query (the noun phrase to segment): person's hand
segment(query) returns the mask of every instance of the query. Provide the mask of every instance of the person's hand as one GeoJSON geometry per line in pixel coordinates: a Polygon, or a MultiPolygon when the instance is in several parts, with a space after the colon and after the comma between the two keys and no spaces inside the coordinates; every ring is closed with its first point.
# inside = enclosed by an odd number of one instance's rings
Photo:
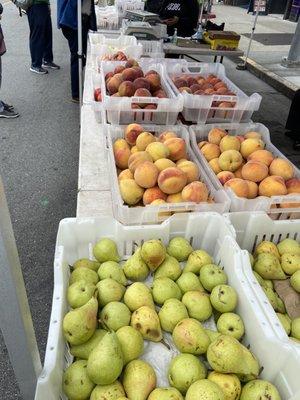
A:
{"type": "Polygon", "coordinates": [[[166,25],[171,26],[176,25],[178,22],[179,21],[179,17],[175,16],[175,17],[167,19],[163,21],[166,25]]]}

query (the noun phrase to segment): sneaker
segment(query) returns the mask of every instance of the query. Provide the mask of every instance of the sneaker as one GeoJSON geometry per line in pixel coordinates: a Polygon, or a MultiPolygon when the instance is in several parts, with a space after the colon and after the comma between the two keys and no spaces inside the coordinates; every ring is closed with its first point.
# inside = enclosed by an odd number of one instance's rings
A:
{"type": "Polygon", "coordinates": [[[51,62],[43,61],[42,67],[45,68],[53,69],[55,70],[59,70],[60,68],[60,66],[59,66],[53,62],[51,62]]]}
{"type": "Polygon", "coordinates": [[[5,110],[12,111],[14,111],[14,107],[11,105],[7,104],[3,102],[2,103],[3,105],[5,110]]]}
{"type": "Polygon", "coordinates": [[[15,112],[17,111],[4,109],[1,113],[0,111],[0,118],[1,118],[11,119],[19,117],[19,113],[15,112]]]}
{"type": "Polygon", "coordinates": [[[48,74],[48,71],[41,67],[35,67],[31,66],[30,69],[31,72],[38,74],[48,74]]]}
{"type": "Polygon", "coordinates": [[[79,103],[79,98],[77,97],[72,97],[71,102],[75,103],[79,103]]]}

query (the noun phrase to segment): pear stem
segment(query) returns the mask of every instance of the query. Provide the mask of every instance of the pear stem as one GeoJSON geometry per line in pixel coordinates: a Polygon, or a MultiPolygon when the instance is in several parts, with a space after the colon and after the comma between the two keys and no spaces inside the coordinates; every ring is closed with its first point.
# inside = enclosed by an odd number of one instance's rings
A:
{"type": "Polygon", "coordinates": [[[163,340],[165,339],[162,339],[161,342],[169,351],[171,349],[169,345],[163,340]]]}

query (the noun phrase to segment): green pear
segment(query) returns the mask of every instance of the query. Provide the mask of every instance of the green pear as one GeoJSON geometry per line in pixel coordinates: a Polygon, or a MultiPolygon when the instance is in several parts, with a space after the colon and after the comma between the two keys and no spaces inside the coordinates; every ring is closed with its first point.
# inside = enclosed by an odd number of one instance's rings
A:
{"type": "Polygon", "coordinates": [[[196,320],[191,318],[187,318],[179,322],[174,329],[172,334],[173,340],[178,350],[183,353],[187,353],[197,355],[205,353],[210,343],[210,340],[203,327],[200,322],[196,320]]]}
{"type": "Polygon", "coordinates": [[[126,365],[124,372],[123,381],[123,385],[126,393],[129,399],[134,400],[146,400],[151,392],[155,389],[156,385],[156,375],[154,370],[151,365],[141,360],[133,360],[126,365]]]}
{"type": "Polygon", "coordinates": [[[199,290],[200,291],[205,291],[196,274],[195,274],[191,272],[185,272],[178,278],[176,282],[180,289],[181,289],[182,293],[185,293],[189,291],[199,290]]]}
{"type": "Polygon", "coordinates": [[[237,305],[238,298],[235,289],[228,285],[219,285],[215,287],[214,287],[211,293],[210,298],[211,303],[214,308],[221,313],[234,311],[237,305]]]}
{"type": "Polygon", "coordinates": [[[144,281],[147,277],[149,273],[149,269],[147,265],[143,260],[141,256],[141,248],[138,248],[132,256],[127,260],[123,266],[123,270],[125,275],[129,280],[134,281],[144,281]]]}
{"type": "Polygon", "coordinates": [[[242,389],[240,400],[281,400],[281,397],[277,389],[274,385],[267,381],[257,379],[255,380],[251,380],[253,381],[247,383],[242,389]]]}
{"type": "Polygon", "coordinates": [[[253,273],[258,282],[261,287],[265,287],[266,286],[265,284],[265,280],[255,271],[253,271],[253,273]]]}
{"type": "Polygon", "coordinates": [[[264,253],[269,253],[275,256],[280,260],[280,255],[276,245],[273,243],[269,241],[262,241],[256,248],[254,253],[254,257],[257,257],[259,254],[264,253]]]}
{"type": "Polygon", "coordinates": [[[264,291],[266,295],[274,310],[277,310],[277,299],[276,295],[274,291],[268,287],[263,287],[263,291],[264,291]]]}
{"type": "Polygon", "coordinates": [[[293,319],[291,325],[291,336],[296,339],[300,340],[300,317],[293,319]]]}
{"type": "Polygon", "coordinates": [[[96,272],[97,272],[100,266],[100,264],[98,261],[90,260],[86,258],[83,258],[78,260],[73,264],[73,268],[75,269],[83,267],[88,268],[96,272]]]}
{"type": "Polygon", "coordinates": [[[225,400],[224,392],[222,390],[217,384],[207,379],[200,379],[202,380],[198,380],[191,385],[188,390],[186,394],[185,400],[225,400]]]}
{"type": "Polygon", "coordinates": [[[283,270],[287,275],[291,275],[295,272],[299,270],[300,270],[300,254],[296,254],[286,253],[281,256],[281,266],[283,270]]]}
{"type": "Polygon", "coordinates": [[[162,242],[159,240],[152,239],[154,240],[149,240],[143,243],[142,247],[141,248],[141,256],[143,260],[147,265],[149,269],[153,272],[154,271],[162,264],[165,259],[166,253],[166,249],[162,242]]]}
{"type": "Polygon", "coordinates": [[[277,257],[272,254],[268,253],[261,253],[263,254],[259,254],[255,262],[254,267],[254,271],[255,271],[264,279],[277,279],[279,280],[286,279],[286,277],[283,270],[282,270],[280,262],[277,257]]]}
{"type": "Polygon", "coordinates": [[[271,288],[273,291],[274,287],[273,282],[270,280],[265,279],[264,282],[264,286],[267,287],[271,288]]]}
{"type": "Polygon", "coordinates": [[[110,385],[96,386],[94,389],[91,395],[90,400],[118,400],[124,398],[125,394],[122,384],[118,381],[116,381],[110,385]]]}
{"type": "Polygon", "coordinates": [[[111,278],[113,279],[119,283],[124,286],[127,284],[127,280],[124,273],[122,269],[117,262],[113,261],[109,261],[102,263],[99,269],[98,270],[98,275],[101,281],[102,280],[107,278],[111,278]]]}
{"type": "Polygon", "coordinates": [[[98,296],[99,304],[100,306],[104,306],[109,303],[113,301],[119,301],[122,299],[125,292],[125,287],[116,281],[110,278],[107,278],[102,280],[96,285],[98,292],[98,296]]]}
{"type": "Polygon", "coordinates": [[[290,335],[291,329],[291,320],[287,314],[277,313],[276,314],[279,320],[287,334],[288,335],[290,335]]]}
{"type": "Polygon", "coordinates": [[[87,366],[87,360],[78,360],[69,366],[66,370],[63,375],[63,390],[69,400],[85,400],[89,398],[95,385],[88,376],[86,368],[87,366]]]}
{"type": "Polygon", "coordinates": [[[241,384],[238,378],[235,374],[224,374],[213,371],[211,372],[210,372],[207,379],[217,384],[222,390],[225,396],[225,400],[238,400],[240,396],[241,390],[241,384]]]}
{"type": "Polygon", "coordinates": [[[181,291],[177,285],[174,281],[166,277],[160,277],[162,278],[158,278],[153,281],[152,290],[152,295],[155,302],[156,303],[161,305],[167,300],[171,298],[176,298],[179,300],[181,299],[182,295],[181,291]]]}
{"type": "Polygon", "coordinates": [[[86,342],[80,345],[77,345],[71,346],[70,351],[73,356],[78,358],[87,360],[89,355],[93,349],[97,346],[107,332],[106,330],[101,329],[97,329],[92,337],[86,342]]]}
{"type": "Polygon", "coordinates": [[[140,332],[145,340],[149,340],[154,342],[158,342],[162,340],[162,333],[159,318],[155,310],[147,306],[143,306],[138,309],[134,311],[131,317],[131,326],[140,332]]]}
{"type": "Polygon", "coordinates": [[[120,343],[124,359],[124,365],[133,360],[139,358],[143,354],[144,344],[143,338],[140,332],[130,326],[123,326],[116,332],[118,339],[120,343]]]}
{"type": "Polygon", "coordinates": [[[222,334],[231,336],[239,340],[241,339],[245,332],[244,324],[243,321],[239,315],[235,314],[236,313],[226,312],[228,313],[223,313],[219,318],[217,322],[217,327],[218,331],[222,334]]]}
{"type": "Polygon", "coordinates": [[[147,306],[151,308],[155,309],[155,307],[152,296],[151,291],[144,283],[139,282],[135,282],[128,287],[124,295],[124,301],[128,308],[132,311],[134,311],[143,306],[147,306]]]}
{"type": "Polygon", "coordinates": [[[276,301],[277,305],[276,310],[277,311],[284,314],[286,313],[286,310],[285,305],[281,298],[280,298],[276,292],[275,293],[276,301]]]}
{"type": "Polygon", "coordinates": [[[110,331],[106,333],[106,334],[95,348],[93,349],[88,358],[87,367],[87,371],[88,375],[93,382],[98,385],[109,385],[113,383],[120,375],[122,371],[123,367],[123,356],[120,343],[115,332],[110,331]]]}
{"type": "Polygon", "coordinates": [[[84,343],[88,341],[93,335],[96,329],[97,325],[97,319],[98,303],[96,298],[92,297],[86,304],[80,307],[70,311],[66,314],[63,320],[63,330],[65,338],[71,345],[79,345],[84,343]]]}
{"type": "Polygon", "coordinates": [[[208,336],[210,340],[210,342],[212,342],[216,339],[221,336],[221,333],[218,332],[210,329],[205,329],[205,331],[208,336]]]}
{"type": "Polygon", "coordinates": [[[166,254],[165,260],[163,262],[156,270],[154,275],[154,279],[156,279],[160,277],[167,277],[175,281],[180,277],[181,273],[181,268],[179,263],[176,258],[173,257],[166,254]]]}
{"type": "Polygon", "coordinates": [[[290,283],[294,290],[300,293],[300,272],[299,270],[295,272],[294,272],[290,279],[290,283]]]}
{"type": "Polygon", "coordinates": [[[126,397],[122,396],[122,397],[117,398],[117,400],[130,400],[126,397]]]}
{"type": "Polygon", "coordinates": [[[120,258],[116,244],[113,240],[106,238],[102,238],[101,240],[97,242],[93,249],[93,252],[94,256],[97,260],[98,261],[102,263],[108,261],[112,261],[119,262],[120,258]]]}
{"type": "Polygon", "coordinates": [[[296,254],[300,255],[300,245],[296,240],[287,238],[287,239],[282,240],[277,246],[278,250],[280,254],[281,255],[285,254],[285,253],[296,254]]]}
{"type": "Polygon", "coordinates": [[[128,326],[130,323],[131,313],[128,307],[123,303],[114,301],[105,305],[100,314],[101,321],[102,321],[111,329],[115,331],[119,329],[124,326],[128,326]]]}
{"type": "Polygon", "coordinates": [[[177,299],[172,298],[165,301],[163,305],[158,314],[161,326],[164,331],[172,333],[177,323],[184,319],[189,317],[187,310],[185,306],[182,302],[177,299]]]}
{"type": "Polygon", "coordinates": [[[69,281],[69,285],[71,285],[76,282],[79,281],[83,280],[85,281],[93,284],[96,285],[99,280],[98,276],[96,272],[88,268],[84,267],[81,267],[76,269],[71,273],[69,281]]]}
{"type": "Polygon", "coordinates": [[[69,287],[67,291],[67,299],[69,304],[72,308],[76,308],[80,307],[88,302],[93,296],[95,292],[96,288],[96,286],[92,283],[81,280],[82,281],[77,281],[70,286],[69,287]]]}
{"type": "Polygon", "coordinates": [[[172,359],[168,371],[168,378],[170,385],[174,387],[180,391],[184,396],[191,384],[198,380],[206,378],[206,369],[203,363],[195,356],[191,354],[179,354],[172,359]]]}
{"type": "Polygon", "coordinates": [[[210,365],[216,372],[225,373],[231,373],[236,374],[242,382],[258,378],[260,367],[258,361],[251,352],[236,339],[234,337],[226,335],[221,335],[208,346],[207,353],[207,359],[210,365]]]}
{"type": "Polygon", "coordinates": [[[184,400],[181,394],[177,389],[173,388],[155,388],[150,394],[148,398],[148,400],[184,400]]]}
{"type": "Polygon", "coordinates": [[[167,247],[167,253],[171,256],[175,258],[180,262],[187,260],[189,256],[193,251],[193,249],[189,242],[184,238],[182,237],[176,237],[172,239],[171,239],[167,247]]]}
{"type": "Polygon", "coordinates": [[[210,302],[209,295],[203,292],[197,291],[189,291],[184,294],[182,298],[182,302],[186,307],[188,311],[189,316],[198,320],[201,322],[205,321],[211,317],[212,313],[212,307],[210,302]]]}
{"type": "Polygon", "coordinates": [[[200,250],[193,251],[189,256],[186,264],[184,268],[183,272],[192,272],[196,274],[199,274],[200,270],[204,265],[211,264],[213,263],[213,260],[209,254],[205,251],[200,249],[200,250]]]}
{"type": "Polygon", "coordinates": [[[226,284],[227,282],[227,276],[223,270],[223,269],[218,266],[214,264],[208,264],[204,266],[200,269],[200,273],[199,277],[200,281],[203,286],[207,291],[211,292],[214,287],[221,284],[226,284]]]}

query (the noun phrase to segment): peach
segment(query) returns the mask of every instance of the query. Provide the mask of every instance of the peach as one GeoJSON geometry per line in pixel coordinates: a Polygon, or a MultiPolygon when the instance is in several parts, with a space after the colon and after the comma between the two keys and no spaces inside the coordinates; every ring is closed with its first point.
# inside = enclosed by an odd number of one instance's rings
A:
{"type": "Polygon", "coordinates": [[[161,191],[159,187],[158,186],[154,186],[154,187],[146,189],[143,195],[143,204],[145,205],[150,204],[154,201],[158,199],[166,200],[167,199],[167,195],[161,191]]]}
{"type": "Polygon", "coordinates": [[[221,169],[225,171],[229,171],[233,172],[237,170],[241,165],[243,161],[242,156],[237,150],[226,150],[220,155],[219,160],[219,165],[221,169]]]}
{"type": "Polygon", "coordinates": [[[154,92],[160,89],[161,85],[161,81],[160,76],[156,73],[151,73],[153,74],[148,74],[147,73],[146,78],[150,85],[150,91],[153,92],[154,92]]]}
{"type": "Polygon", "coordinates": [[[196,93],[197,91],[202,90],[202,86],[200,86],[200,85],[196,83],[197,84],[194,84],[190,86],[190,89],[192,93],[196,93]]]}
{"type": "Polygon", "coordinates": [[[130,149],[129,145],[125,139],[121,138],[118,139],[117,138],[113,144],[113,149],[114,151],[120,149],[130,149]]]}
{"type": "Polygon", "coordinates": [[[124,202],[129,205],[134,205],[138,203],[142,198],[143,197],[144,189],[142,188],[138,185],[137,184],[134,179],[125,179],[120,181],[119,180],[119,185],[121,196],[124,202]]]}
{"type": "Polygon", "coordinates": [[[131,124],[130,124],[126,127],[124,135],[126,142],[133,146],[136,144],[136,140],[137,138],[144,130],[142,126],[138,124],[135,123],[131,124]]]}
{"type": "Polygon", "coordinates": [[[164,143],[167,139],[173,138],[177,137],[176,133],[171,131],[166,131],[162,132],[159,136],[159,141],[164,143]]]}
{"type": "Polygon", "coordinates": [[[138,146],[133,146],[131,149],[131,154],[133,154],[139,151],[137,147],[138,146]]]}
{"type": "Polygon", "coordinates": [[[180,78],[176,78],[175,80],[174,78],[174,82],[173,80],[175,86],[179,89],[181,87],[187,87],[189,86],[186,79],[180,78]]]}
{"type": "Polygon", "coordinates": [[[182,196],[182,192],[178,192],[180,193],[171,194],[167,196],[167,200],[166,198],[167,203],[179,203],[183,202],[182,196]]]}
{"type": "Polygon", "coordinates": [[[187,158],[182,158],[177,161],[176,162],[176,166],[179,167],[180,165],[181,164],[189,160],[185,159],[187,158]]]}
{"type": "Polygon", "coordinates": [[[240,140],[237,137],[233,136],[227,135],[223,137],[220,142],[219,145],[221,152],[223,152],[227,150],[235,150],[239,151],[240,149],[241,144],[240,140]]]}
{"type": "Polygon", "coordinates": [[[259,195],[262,196],[268,196],[266,197],[285,195],[287,194],[287,189],[283,177],[279,176],[272,175],[267,177],[262,181],[260,182],[259,187],[259,195]]]}
{"type": "Polygon", "coordinates": [[[134,92],[134,96],[137,97],[152,97],[151,93],[150,92],[150,91],[144,88],[140,88],[138,89],[134,92]]]}
{"type": "Polygon", "coordinates": [[[131,58],[132,59],[128,59],[125,65],[125,68],[138,67],[139,67],[139,64],[135,59],[131,58]]]}
{"type": "Polygon", "coordinates": [[[122,148],[114,151],[115,162],[118,168],[123,169],[127,169],[128,165],[128,161],[131,155],[131,152],[129,148],[122,148]]]}
{"type": "Polygon", "coordinates": [[[136,146],[139,151],[144,151],[149,144],[156,141],[156,138],[149,132],[143,132],[137,137],[136,142],[136,146]]]}
{"type": "Polygon", "coordinates": [[[197,84],[197,81],[194,77],[190,76],[191,77],[187,77],[186,80],[189,87],[190,87],[194,84],[197,84]]]}
{"type": "Polygon", "coordinates": [[[135,91],[133,83],[130,81],[123,81],[120,85],[118,89],[118,94],[119,92],[120,97],[132,97],[135,91]]]}
{"type": "MultiPolygon", "coordinates": [[[[161,199],[157,199],[155,200],[150,204],[154,206],[155,206],[167,204],[165,200],[161,199]]],[[[166,211],[162,212],[159,212],[158,215],[160,217],[167,217],[172,215],[172,212],[166,211]]]]}
{"type": "Polygon", "coordinates": [[[139,89],[140,88],[144,88],[150,91],[150,83],[144,78],[139,78],[135,79],[133,83],[135,90],[139,89]]]}
{"type": "Polygon", "coordinates": [[[262,137],[260,133],[252,131],[248,132],[244,135],[245,140],[246,139],[251,138],[261,139],[262,137]]]}
{"type": "Polygon", "coordinates": [[[188,185],[183,188],[182,193],[182,198],[184,202],[196,202],[194,203],[206,202],[208,199],[208,190],[206,186],[203,182],[196,181],[196,182],[189,183],[188,185]]]}
{"type": "Polygon", "coordinates": [[[112,95],[118,92],[119,87],[123,81],[122,77],[117,74],[116,74],[107,81],[107,89],[110,95],[112,95]]]}
{"type": "Polygon", "coordinates": [[[136,74],[137,76],[136,70],[134,68],[130,67],[123,70],[121,74],[123,79],[123,81],[129,81],[133,82],[137,77],[136,74]]]}
{"type": "Polygon", "coordinates": [[[225,188],[231,188],[236,195],[236,196],[241,197],[248,198],[249,194],[249,188],[247,183],[245,180],[237,178],[235,178],[228,180],[224,185],[225,188]]]}
{"type": "Polygon", "coordinates": [[[256,183],[252,181],[246,180],[246,182],[248,186],[248,199],[253,199],[257,197],[258,193],[258,187],[257,183],[256,183]]]}
{"type": "Polygon", "coordinates": [[[228,171],[222,171],[217,174],[217,177],[222,185],[223,185],[228,181],[235,178],[235,176],[232,172],[228,171]]]}
{"type": "Polygon", "coordinates": [[[221,129],[217,128],[213,128],[209,131],[208,136],[208,142],[218,145],[220,144],[222,138],[226,136],[227,134],[227,132],[221,129]]]}
{"type": "Polygon", "coordinates": [[[121,73],[127,68],[123,65],[120,65],[116,66],[114,70],[113,75],[120,73],[121,73]]]}
{"type": "Polygon", "coordinates": [[[266,178],[267,177],[269,172],[268,167],[264,164],[258,161],[248,161],[242,168],[242,175],[243,179],[244,179],[255,182],[259,182],[266,178]]]}
{"type": "Polygon", "coordinates": [[[186,92],[187,93],[192,94],[192,90],[188,87],[180,87],[179,90],[180,93],[186,92]]]}
{"type": "Polygon", "coordinates": [[[247,160],[249,161],[252,160],[259,161],[266,165],[268,168],[272,162],[274,158],[271,152],[267,150],[257,150],[252,153],[249,156],[247,160]]]}
{"type": "Polygon", "coordinates": [[[118,176],[118,180],[130,179],[134,179],[134,177],[132,173],[129,169],[124,169],[123,172],[122,170],[118,176]]]}
{"type": "Polygon", "coordinates": [[[187,180],[187,177],[185,173],[180,169],[176,167],[170,167],[160,172],[159,176],[158,177],[158,185],[161,190],[165,193],[168,194],[172,194],[180,192],[186,184],[187,180]]]}
{"type": "Polygon", "coordinates": [[[289,180],[289,179],[293,178],[294,173],[294,169],[292,164],[288,161],[284,159],[279,158],[275,158],[272,162],[269,167],[270,175],[275,175],[280,176],[285,180],[289,180]]]}
{"type": "Polygon", "coordinates": [[[203,95],[204,94],[204,90],[200,89],[202,90],[198,90],[193,94],[196,95],[203,95]]]}
{"type": "Polygon", "coordinates": [[[215,158],[211,160],[210,159],[209,164],[211,168],[214,172],[216,174],[217,174],[222,171],[222,170],[219,165],[218,158],[215,158]]]}
{"type": "Polygon", "coordinates": [[[182,161],[182,162],[178,164],[178,168],[180,169],[186,174],[187,178],[187,183],[190,183],[195,181],[199,179],[199,170],[198,165],[191,161],[182,161]]]}
{"type": "Polygon", "coordinates": [[[226,87],[227,89],[227,85],[223,82],[221,82],[223,81],[219,82],[214,85],[215,89],[219,89],[221,87],[226,87]]]}
{"type": "Polygon", "coordinates": [[[246,159],[254,152],[257,150],[260,150],[264,148],[264,143],[262,140],[255,138],[247,138],[249,139],[245,139],[241,144],[240,153],[241,151],[242,156],[246,159]]]}
{"type": "Polygon", "coordinates": [[[220,149],[218,145],[210,143],[206,143],[201,149],[201,153],[202,152],[206,160],[209,161],[220,156],[220,149]]]}
{"type": "Polygon", "coordinates": [[[176,161],[186,157],[186,144],[183,138],[171,138],[164,141],[164,145],[169,149],[169,157],[172,161],[176,161]]]}
{"type": "Polygon", "coordinates": [[[242,168],[245,164],[245,161],[243,161],[240,167],[235,171],[234,170],[234,174],[236,178],[240,178],[243,179],[242,174],[242,168]]]}
{"type": "Polygon", "coordinates": [[[164,98],[168,98],[168,97],[165,91],[161,89],[158,90],[153,93],[153,97],[164,98]]]}
{"type": "Polygon", "coordinates": [[[160,142],[152,142],[146,147],[146,151],[151,157],[154,162],[162,158],[168,158],[169,156],[169,151],[168,147],[164,144],[160,142]]]}
{"type": "Polygon", "coordinates": [[[146,161],[144,162],[139,164],[136,169],[134,173],[134,179],[138,185],[144,188],[150,188],[155,186],[157,182],[159,171],[155,165],[151,162],[150,161],[146,161]]]}
{"type": "Polygon", "coordinates": [[[146,161],[150,161],[151,163],[152,159],[151,156],[145,151],[140,151],[142,152],[137,152],[133,154],[129,157],[128,163],[128,167],[133,174],[138,166],[140,164],[146,161]]]}
{"type": "Polygon", "coordinates": [[[163,158],[156,160],[154,163],[156,167],[157,167],[160,172],[167,168],[174,167],[176,167],[176,164],[171,160],[166,158],[163,158]]]}
{"type": "Polygon", "coordinates": [[[217,94],[222,95],[226,95],[228,93],[228,89],[225,87],[221,87],[217,89],[216,92],[217,94]]]}
{"type": "Polygon", "coordinates": [[[300,179],[296,178],[294,178],[287,180],[285,183],[287,188],[287,192],[290,194],[291,193],[300,193],[300,179]]]}
{"type": "Polygon", "coordinates": [[[105,76],[105,82],[107,82],[110,78],[114,76],[114,73],[112,72],[108,72],[105,76]]]}
{"type": "Polygon", "coordinates": [[[142,77],[144,77],[144,75],[143,71],[140,67],[136,66],[132,68],[135,70],[136,75],[136,79],[142,77]]]}
{"type": "Polygon", "coordinates": [[[198,143],[198,146],[200,150],[201,150],[204,145],[210,143],[206,141],[202,141],[198,143]]]}

